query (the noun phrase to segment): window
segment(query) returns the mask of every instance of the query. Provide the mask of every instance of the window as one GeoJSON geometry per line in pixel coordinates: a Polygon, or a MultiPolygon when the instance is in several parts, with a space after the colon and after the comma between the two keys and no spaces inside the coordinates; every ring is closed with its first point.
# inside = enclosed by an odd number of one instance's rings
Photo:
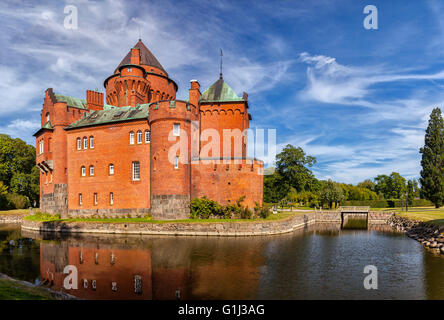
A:
{"type": "Polygon", "coordinates": [[[114,175],[114,165],[113,164],[109,164],[109,173],[110,175],[114,175]]]}
{"type": "Polygon", "coordinates": [[[90,141],[90,148],[94,148],[94,137],[92,136],[91,135],[89,139],[90,141]]]}
{"type": "Polygon", "coordinates": [[[128,68],[128,72],[131,72],[132,70],[132,68],[128,68]]]}
{"type": "Polygon", "coordinates": [[[85,136],[83,139],[83,148],[86,149],[87,149],[88,145],[88,140],[85,136]]]}
{"type": "Polygon", "coordinates": [[[131,145],[134,144],[134,132],[130,132],[130,143],[131,145]]]}
{"type": "Polygon", "coordinates": [[[142,143],[142,131],[140,130],[138,131],[137,132],[137,143],[140,144],[142,143]]]}
{"type": "Polygon", "coordinates": [[[77,150],[81,150],[81,138],[77,138],[77,150]]]}
{"type": "Polygon", "coordinates": [[[177,124],[177,123],[173,125],[173,135],[176,136],[180,136],[180,124],[177,124]]]}
{"type": "Polygon", "coordinates": [[[113,205],[114,201],[113,192],[110,192],[110,205],[113,205]]]}
{"type": "Polygon", "coordinates": [[[97,205],[98,203],[98,198],[97,193],[94,193],[94,205],[97,205]]]}
{"type": "Polygon", "coordinates": [[[145,143],[149,143],[150,141],[150,132],[151,131],[147,130],[145,132],[145,143]]]}
{"type": "Polygon", "coordinates": [[[82,205],[83,201],[81,192],[79,195],[79,205],[82,205]]]}
{"type": "Polygon", "coordinates": [[[94,166],[90,166],[90,176],[94,176],[94,166]]]}
{"type": "Polygon", "coordinates": [[[39,154],[43,154],[44,152],[44,141],[42,140],[40,140],[39,145],[39,154]]]}
{"type": "Polygon", "coordinates": [[[85,166],[82,166],[81,169],[81,176],[86,176],[86,170],[85,166]]]}
{"type": "Polygon", "coordinates": [[[133,180],[140,180],[140,165],[138,161],[134,162],[132,162],[132,168],[133,180]]]}
{"type": "Polygon", "coordinates": [[[179,157],[177,156],[175,156],[174,161],[174,168],[177,169],[178,169],[179,165],[179,157]]]}
{"type": "Polygon", "coordinates": [[[46,120],[47,122],[50,121],[50,116],[49,112],[47,113],[46,114],[46,120]]]}

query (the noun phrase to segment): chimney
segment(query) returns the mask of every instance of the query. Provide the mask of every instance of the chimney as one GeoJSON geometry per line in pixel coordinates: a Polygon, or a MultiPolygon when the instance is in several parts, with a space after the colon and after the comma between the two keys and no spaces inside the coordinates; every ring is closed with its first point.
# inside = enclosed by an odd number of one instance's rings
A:
{"type": "Polygon", "coordinates": [[[131,54],[130,63],[136,65],[140,65],[140,52],[139,48],[132,48],[131,50],[131,54]]]}
{"type": "Polygon", "coordinates": [[[104,99],[103,95],[104,94],[97,91],[87,90],[86,95],[87,108],[90,110],[103,110],[104,103],[104,99]]]}
{"type": "Polygon", "coordinates": [[[199,103],[199,100],[201,96],[200,89],[200,85],[198,81],[196,80],[191,80],[191,87],[189,90],[189,102],[195,106],[197,107],[199,103]]]}

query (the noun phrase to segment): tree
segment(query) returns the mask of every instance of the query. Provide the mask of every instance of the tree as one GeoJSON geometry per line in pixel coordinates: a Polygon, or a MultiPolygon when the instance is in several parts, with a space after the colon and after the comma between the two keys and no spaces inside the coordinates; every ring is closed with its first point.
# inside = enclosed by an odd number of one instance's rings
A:
{"type": "Polygon", "coordinates": [[[399,173],[395,172],[392,172],[390,176],[390,198],[398,199],[402,198],[405,192],[406,186],[406,179],[402,177],[399,173]]]}
{"type": "Polygon", "coordinates": [[[368,179],[365,180],[357,184],[357,187],[364,188],[369,189],[367,190],[374,191],[375,189],[375,184],[372,180],[368,179]]]}
{"type": "Polygon", "coordinates": [[[276,171],[273,174],[264,176],[264,202],[272,203],[276,203],[283,199],[287,195],[290,190],[290,186],[286,183],[281,175],[276,171]]]}
{"type": "Polygon", "coordinates": [[[304,191],[310,191],[311,185],[315,179],[314,175],[306,166],[310,167],[317,162],[314,157],[306,155],[302,148],[293,146],[289,144],[276,156],[276,168],[278,173],[284,180],[286,184],[294,188],[299,192],[304,191]]]}
{"type": "Polygon", "coordinates": [[[438,208],[444,204],[444,123],[440,108],[434,108],[431,113],[427,129],[426,130],[424,147],[419,150],[422,155],[421,164],[422,168],[420,175],[421,190],[424,197],[434,203],[435,207],[438,208]]]}
{"type": "Polygon", "coordinates": [[[386,199],[390,198],[391,190],[391,184],[390,177],[386,175],[379,175],[374,179],[375,183],[375,192],[384,196],[385,200],[386,199]]]}
{"type": "Polygon", "coordinates": [[[411,206],[413,203],[413,202],[415,195],[414,184],[414,180],[408,180],[407,185],[407,200],[406,198],[407,204],[411,206]]]}
{"type": "Polygon", "coordinates": [[[321,191],[320,196],[320,200],[322,204],[328,203],[330,209],[332,208],[333,204],[334,203],[338,203],[343,200],[344,196],[341,187],[329,179],[325,184],[321,191]]]}

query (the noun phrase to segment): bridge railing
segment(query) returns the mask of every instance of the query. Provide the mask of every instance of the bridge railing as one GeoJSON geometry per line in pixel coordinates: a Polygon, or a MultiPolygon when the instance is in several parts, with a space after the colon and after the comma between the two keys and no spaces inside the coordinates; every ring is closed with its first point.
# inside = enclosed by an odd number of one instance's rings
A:
{"type": "Polygon", "coordinates": [[[341,212],[359,212],[368,213],[370,209],[370,206],[342,206],[339,208],[341,212]]]}

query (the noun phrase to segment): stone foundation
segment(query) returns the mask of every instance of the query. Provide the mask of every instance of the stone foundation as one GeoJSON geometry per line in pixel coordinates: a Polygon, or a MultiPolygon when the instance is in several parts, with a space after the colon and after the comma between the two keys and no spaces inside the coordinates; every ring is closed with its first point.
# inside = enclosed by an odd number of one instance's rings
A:
{"type": "Polygon", "coordinates": [[[151,214],[154,219],[159,220],[168,220],[189,219],[190,215],[190,195],[151,195],[151,214]]]}
{"type": "Polygon", "coordinates": [[[47,213],[54,214],[61,214],[62,217],[66,216],[68,209],[67,198],[68,200],[68,188],[67,184],[54,184],[54,192],[47,194],[43,194],[40,199],[40,210],[47,213]]]}
{"type": "Polygon", "coordinates": [[[108,218],[136,217],[143,217],[151,213],[149,208],[124,208],[122,209],[72,209],[68,210],[67,216],[75,218],[76,217],[86,217],[101,216],[105,216],[108,218]]]}

